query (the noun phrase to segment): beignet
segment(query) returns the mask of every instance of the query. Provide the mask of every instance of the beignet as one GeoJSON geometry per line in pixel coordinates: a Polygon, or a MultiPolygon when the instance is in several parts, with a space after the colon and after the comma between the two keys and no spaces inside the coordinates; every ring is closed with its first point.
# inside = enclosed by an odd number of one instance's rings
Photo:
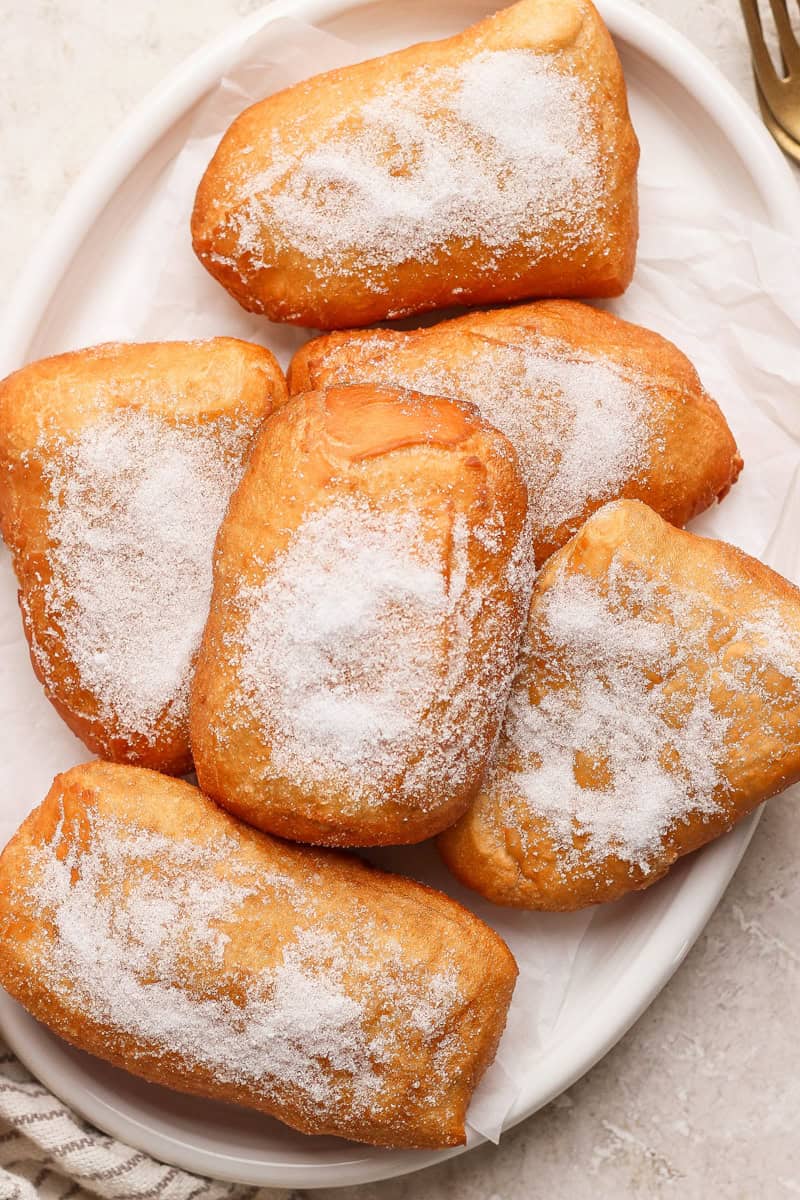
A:
{"type": "Polygon", "coordinates": [[[727,493],[743,465],[723,414],[705,391],[690,361],[671,343],[655,333],[578,302],[554,300],[502,310],[471,313],[460,318],[409,332],[378,330],[335,333],[308,342],[296,354],[289,371],[289,392],[366,382],[405,387],[471,402],[515,444],[529,486],[535,557],[539,564],[568,540],[590,514],[607,501],[623,496],[644,500],[672,524],[682,525],[727,493]]]}
{"type": "Polygon", "coordinates": [[[517,972],[513,957],[497,934],[457,903],[422,885],[377,871],[348,856],[286,845],[236,822],[188,784],[143,769],[94,762],[59,775],[43,803],[24,823],[0,857],[0,984],[30,1012],[67,1041],[153,1083],[261,1110],[306,1133],[333,1134],[383,1146],[434,1147],[463,1144],[465,1114],[473,1089],[497,1050],[517,972]]]}
{"type": "Polygon", "coordinates": [[[532,566],[526,522],[526,491],[513,449],[474,409],[399,390],[357,387],[304,394],[279,409],[265,426],[220,532],[215,557],[213,597],[191,694],[191,741],[200,787],[239,817],[270,832],[301,841],[333,845],[372,845],[421,841],[456,820],[476,792],[502,716],[527,609],[532,566]]]}
{"type": "Polygon", "coordinates": [[[273,319],[326,329],[351,327],[453,304],[468,305],[547,295],[610,296],[623,292],[632,275],[638,229],[636,187],[638,144],[629,119],[623,74],[612,40],[590,0],[522,0],[457,35],[322,74],[264,99],[241,114],[224,136],[199,186],[192,221],[193,245],[203,265],[246,308],[273,319]]]}
{"type": "Polygon", "coordinates": [[[527,633],[495,761],[474,807],[439,840],[444,861],[462,881],[497,903],[532,909],[569,910],[616,898],[656,882],[678,858],[723,833],[764,800],[800,779],[800,590],[731,545],[674,529],[639,501],[620,501],[604,507],[547,563],[534,588],[527,633]]]}
{"type": "Polygon", "coordinates": [[[270,351],[229,337],[203,342],[103,345],[34,362],[0,382],[0,522],[19,583],[19,600],[34,669],[59,714],[91,750],[106,758],[183,774],[191,766],[188,738],[188,683],[210,598],[212,549],[216,532],[260,422],[287,396],[284,377],[270,351]]]}

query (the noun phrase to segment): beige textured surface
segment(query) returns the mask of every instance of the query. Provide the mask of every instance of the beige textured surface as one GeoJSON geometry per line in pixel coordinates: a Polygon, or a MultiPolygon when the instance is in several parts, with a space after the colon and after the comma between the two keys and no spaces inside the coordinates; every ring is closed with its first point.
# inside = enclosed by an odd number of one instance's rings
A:
{"type": "MultiPolygon", "coordinates": [[[[800,1043],[796,1037],[800,989],[800,816],[789,801],[775,800],[762,821],[747,856],[714,918],[674,979],[622,1043],[600,1065],[554,1105],[508,1134],[500,1148],[485,1147],[421,1175],[360,1188],[317,1192],[320,1200],[535,1200],[542,1196],[566,1200],[718,1200],[782,1200],[800,1195],[800,1043]]],[[[0,209],[3,213],[0,283],[5,296],[65,190],[100,143],[142,94],[200,43],[258,5],[245,0],[138,0],[0,0],[4,58],[0,70],[0,209]]],[[[748,58],[737,0],[647,0],[646,6],[682,29],[753,102],[748,58]]],[[[260,1200],[285,1200],[286,1192],[263,1193],[260,1200]]]]}

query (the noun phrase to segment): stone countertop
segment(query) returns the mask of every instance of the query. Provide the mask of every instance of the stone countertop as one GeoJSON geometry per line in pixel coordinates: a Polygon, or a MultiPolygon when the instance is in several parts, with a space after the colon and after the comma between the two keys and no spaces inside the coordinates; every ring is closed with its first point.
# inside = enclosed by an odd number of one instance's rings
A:
{"type": "MultiPolygon", "coordinates": [[[[778,1200],[800,1195],[800,817],[789,800],[776,799],[768,807],[744,861],[719,908],[678,973],[624,1040],[591,1072],[553,1104],[506,1135],[500,1147],[484,1147],[421,1174],[359,1188],[316,1192],[320,1200],[534,1200],[540,1196],[562,1200],[654,1200],[661,1196],[686,1200],[778,1200]]],[[[7,297],[28,255],[68,187],[96,149],[141,96],[196,47],[260,4],[251,0],[0,0],[3,58],[0,68],[0,206],[3,216],[0,286],[7,297]]],[[[646,0],[645,6],[675,25],[709,56],[754,105],[748,52],[737,0],[646,0]]],[[[287,1192],[261,1192],[261,1200],[285,1200],[287,1192]]]]}

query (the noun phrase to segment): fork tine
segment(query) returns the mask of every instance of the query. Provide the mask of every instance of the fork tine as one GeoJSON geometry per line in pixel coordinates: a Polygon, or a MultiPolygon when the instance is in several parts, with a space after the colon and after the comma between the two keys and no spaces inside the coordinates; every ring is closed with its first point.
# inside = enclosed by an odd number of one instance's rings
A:
{"type": "Polygon", "coordinates": [[[782,151],[800,164],[800,142],[793,138],[776,120],[760,88],[756,78],[755,89],[760,111],[766,127],[782,151]]]}
{"type": "Polygon", "coordinates": [[[788,75],[792,73],[800,66],[800,49],[787,8],[787,0],[770,0],[770,5],[777,29],[779,45],[788,75]]]}
{"type": "Polygon", "coordinates": [[[739,0],[741,5],[751,49],[754,70],[758,81],[767,98],[769,93],[780,81],[765,42],[757,0],[739,0]]]}

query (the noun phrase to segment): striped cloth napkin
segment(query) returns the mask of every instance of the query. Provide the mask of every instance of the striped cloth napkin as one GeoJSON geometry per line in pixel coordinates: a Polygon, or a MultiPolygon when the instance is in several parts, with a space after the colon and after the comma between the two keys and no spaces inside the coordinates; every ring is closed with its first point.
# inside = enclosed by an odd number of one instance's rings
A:
{"type": "Polygon", "coordinates": [[[288,1193],[223,1183],[192,1175],[173,1167],[168,1167],[95,1130],[40,1085],[0,1041],[0,1200],[96,1200],[97,1196],[114,1200],[278,1200],[288,1193]]]}

